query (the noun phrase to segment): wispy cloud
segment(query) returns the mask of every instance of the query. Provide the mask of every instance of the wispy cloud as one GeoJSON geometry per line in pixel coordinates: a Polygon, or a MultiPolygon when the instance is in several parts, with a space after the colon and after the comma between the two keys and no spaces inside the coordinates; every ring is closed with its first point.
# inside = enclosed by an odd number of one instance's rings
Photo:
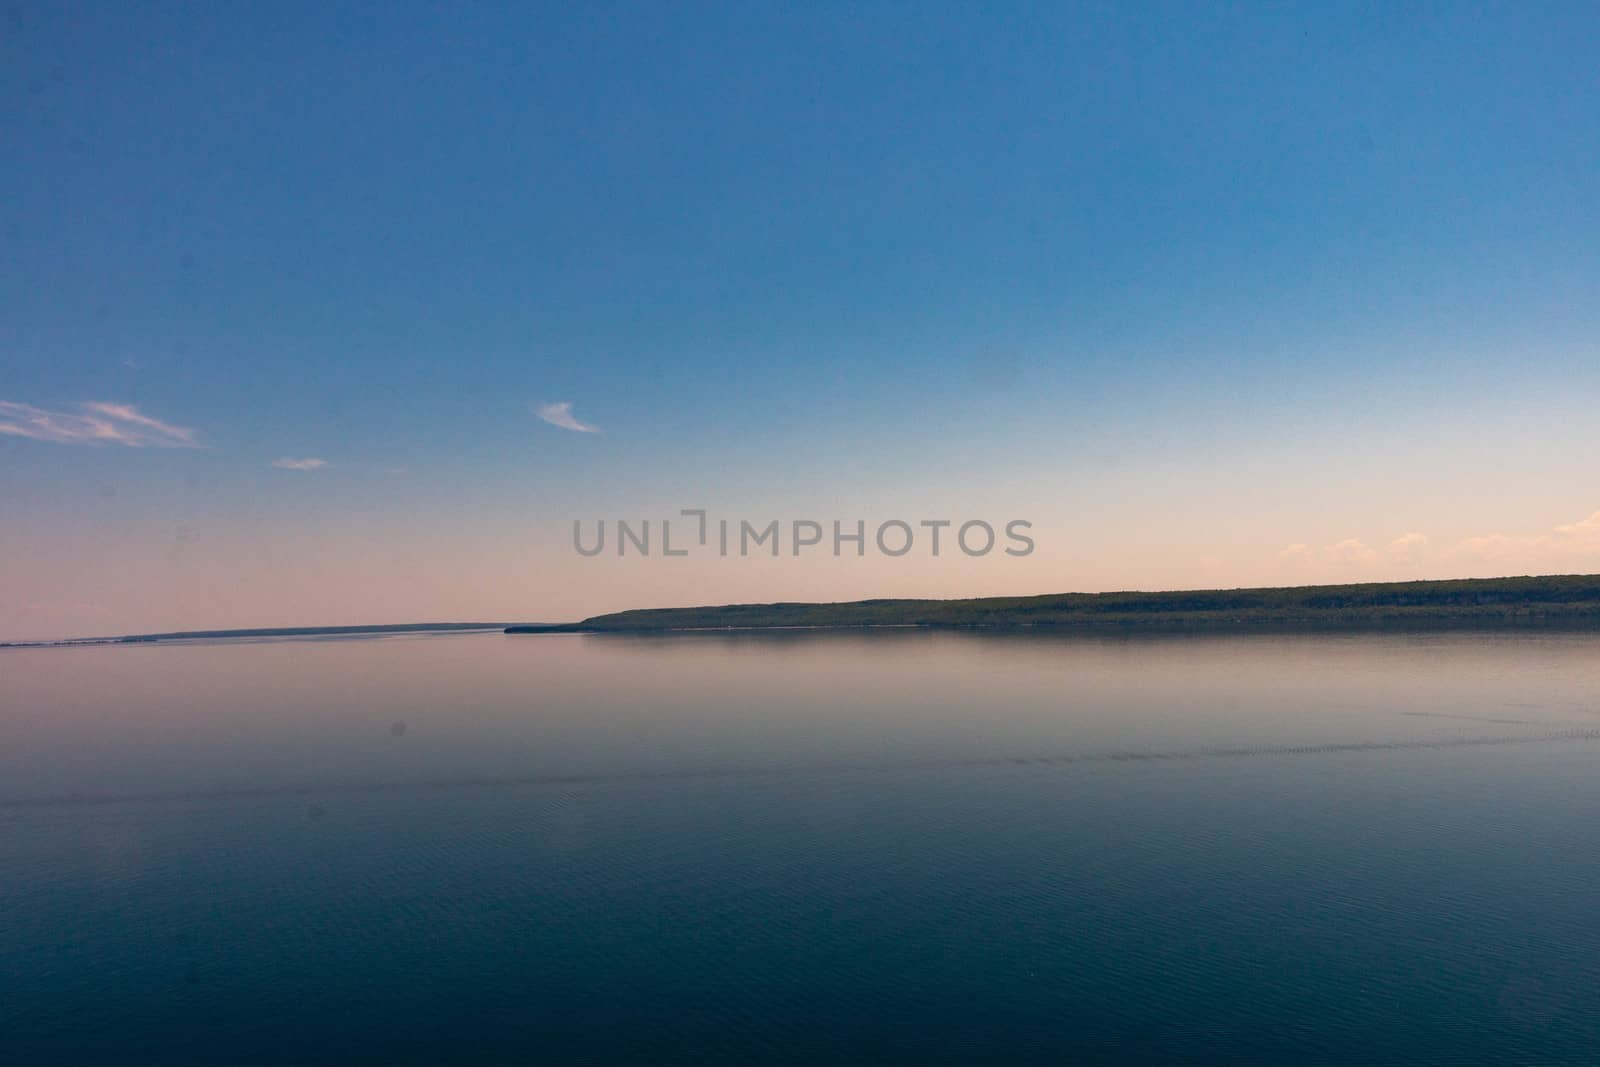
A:
{"type": "Polygon", "coordinates": [[[1585,565],[1592,565],[1595,556],[1600,554],[1600,510],[1585,519],[1554,526],[1549,533],[1528,535],[1508,535],[1497,533],[1464,539],[1455,551],[1467,556],[1490,560],[1539,558],[1554,561],[1584,561],[1585,565]]]}
{"type": "Polygon", "coordinates": [[[1470,558],[1488,561],[1498,561],[1519,555],[1529,549],[1543,548],[1549,539],[1536,536],[1516,538],[1499,533],[1465,538],[1454,547],[1454,553],[1470,558]]]}
{"type": "Polygon", "coordinates": [[[596,426],[579,421],[572,413],[572,402],[558,402],[535,405],[532,410],[537,417],[550,424],[571,431],[587,433],[599,433],[600,429],[596,426]]]}
{"type": "Polygon", "coordinates": [[[1600,560],[1600,510],[1581,520],[1556,525],[1541,533],[1506,534],[1498,532],[1439,541],[1419,532],[1406,532],[1386,544],[1381,554],[1354,537],[1317,549],[1302,543],[1290,544],[1277,552],[1280,560],[1301,564],[1379,567],[1391,571],[1400,566],[1414,573],[1419,568],[1460,568],[1490,565],[1512,571],[1534,572],[1572,568],[1592,569],[1600,560]]]}
{"type": "Polygon", "coordinates": [[[299,458],[283,457],[273,461],[272,466],[279,469],[299,471],[310,471],[322,469],[329,465],[327,461],[321,458],[311,457],[299,458]]]}
{"type": "Polygon", "coordinates": [[[1582,541],[1600,541],[1600,511],[1596,511],[1587,518],[1578,522],[1559,525],[1555,527],[1555,534],[1565,538],[1572,538],[1582,541]]]}
{"type": "Polygon", "coordinates": [[[1429,545],[1429,537],[1419,532],[1407,532],[1389,543],[1386,549],[1388,556],[1397,562],[1410,563],[1417,563],[1426,555],[1429,545]]]}
{"type": "MultiPolygon", "coordinates": [[[[1379,557],[1378,552],[1358,538],[1347,538],[1336,543],[1317,548],[1305,543],[1293,543],[1279,550],[1277,555],[1280,560],[1296,564],[1333,564],[1343,566],[1363,565],[1375,562],[1379,557]]],[[[1389,554],[1399,560],[1404,550],[1409,550],[1419,543],[1425,546],[1427,538],[1419,534],[1407,534],[1388,545],[1389,554]]]]}
{"type": "Polygon", "coordinates": [[[1328,547],[1326,551],[1330,559],[1337,563],[1346,564],[1358,564],[1370,562],[1376,558],[1376,553],[1360,539],[1348,538],[1328,547]]]}
{"type": "Polygon", "coordinates": [[[104,402],[90,402],[77,405],[78,410],[70,412],[51,411],[20,402],[0,401],[0,434],[62,444],[97,445],[120,445],[128,447],[201,447],[195,430],[167,423],[142,413],[135,405],[104,402]]]}

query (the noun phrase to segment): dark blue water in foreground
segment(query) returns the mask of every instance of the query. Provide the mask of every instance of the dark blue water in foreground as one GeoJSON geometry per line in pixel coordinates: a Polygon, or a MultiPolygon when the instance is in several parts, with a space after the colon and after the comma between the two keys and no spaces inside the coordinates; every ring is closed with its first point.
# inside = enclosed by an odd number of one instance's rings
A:
{"type": "Polygon", "coordinates": [[[463,636],[0,651],[0,1063],[271,1064],[851,1061],[868,1062],[1595,1063],[1600,1032],[1600,637],[1556,634],[1099,640],[910,634],[878,636],[616,638],[463,636]]]}

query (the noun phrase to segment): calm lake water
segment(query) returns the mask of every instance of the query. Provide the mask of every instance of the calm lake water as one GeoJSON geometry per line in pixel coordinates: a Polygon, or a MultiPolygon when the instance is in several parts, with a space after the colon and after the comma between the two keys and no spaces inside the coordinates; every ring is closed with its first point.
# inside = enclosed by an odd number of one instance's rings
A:
{"type": "Polygon", "coordinates": [[[1589,1063],[1600,1054],[1600,634],[1484,634],[1100,639],[905,633],[870,635],[507,636],[496,634],[0,650],[0,1063],[401,1064],[575,1062],[1064,1062],[1589,1063]]]}

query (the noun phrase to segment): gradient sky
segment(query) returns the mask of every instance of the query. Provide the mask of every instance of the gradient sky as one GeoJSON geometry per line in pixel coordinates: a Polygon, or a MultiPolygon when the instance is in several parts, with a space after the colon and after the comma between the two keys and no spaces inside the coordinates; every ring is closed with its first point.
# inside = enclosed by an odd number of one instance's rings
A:
{"type": "Polygon", "coordinates": [[[16,4],[6,10],[0,46],[0,640],[206,627],[451,620],[563,620],[620,607],[747,600],[966,595],[1600,570],[1600,9],[1593,4],[1188,6],[803,5],[788,11],[729,5],[16,4]],[[735,519],[1031,519],[1039,549],[1027,558],[580,559],[570,548],[572,519],[660,518],[690,506],[735,519]]]}

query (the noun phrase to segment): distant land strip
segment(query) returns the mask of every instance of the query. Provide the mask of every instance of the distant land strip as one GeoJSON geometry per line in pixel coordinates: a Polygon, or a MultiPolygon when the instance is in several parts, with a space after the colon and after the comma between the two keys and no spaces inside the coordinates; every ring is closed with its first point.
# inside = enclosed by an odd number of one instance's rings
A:
{"type": "Polygon", "coordinates": [[[0,642],[0,647],[44,647],[111,644],[133,644],[172,641],[213,639],[379,635],[431,632],[498,631],[507,628],[504,622],[482,623],[467,622],[463,623],[427,623],[302,627],[183,631],[106,637],[72,638],[50,641],[0,642]]]}
{"type": "Polygon", "coordinates": [[[946,600],[878,599],[836,603],[776,603],[631,610],[595,616],[568,625],[525,624],[506,627],[508,634],[569,633],[643,633],[723,629],[730,630],[910,627],[945,629],[1216,630],[1415,627],[1452,626],[1502,628],[1550,626],[1600,629],[1600,575],[1559,575],[1294,587],[1150,592],[1076,593],[946,600]]]}

